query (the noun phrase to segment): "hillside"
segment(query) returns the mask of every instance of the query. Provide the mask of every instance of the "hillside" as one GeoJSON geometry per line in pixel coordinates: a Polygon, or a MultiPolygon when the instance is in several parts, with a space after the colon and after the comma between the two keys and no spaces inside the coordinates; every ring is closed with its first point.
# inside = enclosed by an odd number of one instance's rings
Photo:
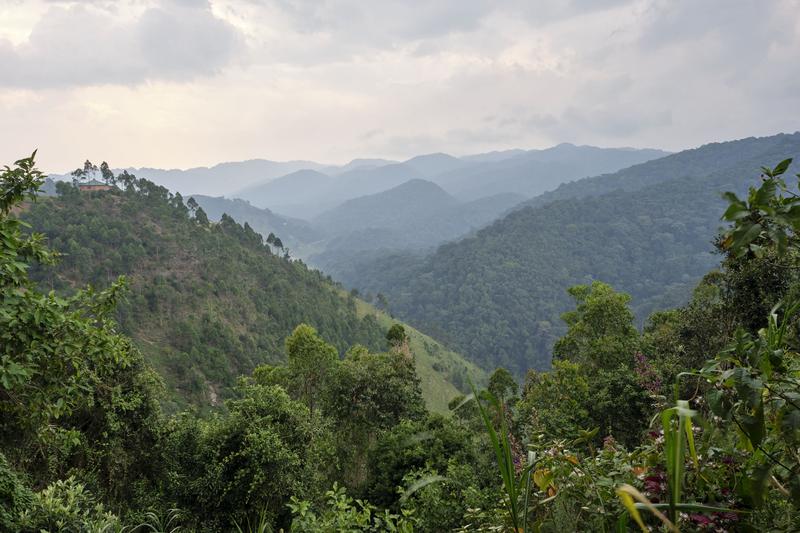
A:
{"type": "Polygon", "coordinates": [[[386,191],[349,200],[331,210],[326,211],[312,220],[313,224],[320,230],[330,235],[345,234],[365,227],[374,228],[393,228],[401,231],[419,220],[431,217],[454,206],[459,202],[434,183],[419,179],[413,179],[386,191]]]}
{"type": "Polygon", "coordinates": [[[711,145],[651,162],[615,174],[587,180],[558,190],[612,190],[599,196],[536,202],[516,211],[460,242],[444,245],[428,257],[393,255],[363,265],[346,280],[363,290],[384,292],[396,314],[455,347],[487,369],[501,364],[520,372],[529,367],[548,368],[552,341],[565,330],[559,317],[571,304],[566,288],[599,279],[631,294],[640,321],[652,310],[683,303],[699,278],[718,262],[710,238],[718,229],[723,206],[719,191],[729,190],[742,191],[765,161],[774,163],[800,154],[800,133],[711,145]]]}
{"type": "MultiPolygon", "coordinates": [[[[541,205],[559,199],[566,199],[597,195],[619,190],[635,191],[673,178],[684,177],[705,176],[717,172],[738,172],[743,162],[753,165],[762,156],[773,157],[778,156],[785,151],[791,152],[796,147],[800,133],[793,133],[758,138],[752,137],[735,141],[711,143],[694,149],[689,149],[641,164],[637,164],[614,173],[564,183],[554,190],[531,199],[527,203],[532,206],[541,205]]],[[[752,168],[758,168],[762,163],[752,168]]]]}
{"type": "MultiPolygon", "coordinates": [[[[450,414],[448,404],[453,398],[469,389],[468,376],[478,386],[487,382],[487,375],[485,371],[459,354],[449,349],[439,342],[406,324],[405,328],[411,350],[415,357],[416,371],[427,407],[432,411],[444,414],[450,414]]],[[[357,298],[356,307],[359,317],[374,317],[382,328],[387,330],[398,321],[388,314],[357,298]]]]}
{"type": "Polygon", "coordinates": [[[320,234],[308,223],[302,220],[281,216],[269,210],[256,207],[244,200],[198,195],[192,196],[204,210],[211,221],[219,221],[223,214],[227,214],[242,224],[247,223],[257,232],[266,237],[270,232],[279,236],[284,244],[292,249],[301,244],[315,241],[320,239],[320,234]]]}
{"type": "MultiPolygon", "coordinates": [[[[62,197],[45,198],[29,206],[24,215],[33,228],[46,234],[52,247],[65,253],[58,266],[38,269],[34,275],[44,287],[59,290],[91,284],[103,288],[120,275],[127,275],[130,291],[119,307],[118,318],[122,331],[130,336],[164,378],[172,395],[169,400],[173,407],[187,404],[210,405],[228,396],[239,375],[249,373],[258,363],[276,363],[284,359],[284,340],[301,321],[312,325],[341,352],[358,342],[377,351],[385,347],[385,327],[354,298],[346,296],[322,274],[307,268],[300,262],[288,261],[271,253],[258,234],[225,216],[220,223],[207,225],[192,218],[189,210],[165,189],[145,180],[135,180],[123,191],[80,193],[70,187],[61,187],[62,197]]],[[[455,354],[448,352],[446,372],[463,379],[455,354]]],[[[430,401],[441,406],[441,396],[430,401]]]]}
{"type": "Polygon", "coordinates": [[[433,183],[415,179],[410,186],[402,185],[386,192],[349,201],[330,213],[337,217],[323,215],[314,221],[319,233],[328,232],[331,237],[324,243],[323,248],[306,254],[308,261],[337,280],[349,285],[356,284],[360,265],[397,252],[429,250],[441,244],[464,236],[483,227],[524,200],[524,197],[512,194],[501,194],[469,202],[458,202],[433,183]]]}

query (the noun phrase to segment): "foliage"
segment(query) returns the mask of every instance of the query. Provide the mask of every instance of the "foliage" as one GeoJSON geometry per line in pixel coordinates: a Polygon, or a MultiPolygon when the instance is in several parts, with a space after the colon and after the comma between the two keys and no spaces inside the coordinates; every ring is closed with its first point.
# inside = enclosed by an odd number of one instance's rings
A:
{"type": "Polygon", "coordinates": [[[492,374],[489,379],[487,390],[496,397],[499,401],[504,402],[516,397],[518,390],[518,385],[509,371],[503,368],[497,368],[492,374]]]}
{"type": "Polygon", "coordinates": [[[336,366],[335,375],[327,392],[327,414],[336,420],[340,427],[354,427],[382,429],[390,428],[404,419],[417,419],[422,417],[425,412],[424,404],[419,386],[419,381],[414,370],[413,360],[406,354],[394,351],[384,354],[370,354],[361,350],[351,350],[346,358],[336,366]]]}
{"type": "Polygon", "coordinates": [[[581,429],[592,427],[592,421],[589,416],[591,401],[589,384],[587,378],[580,365],[566,361],[555,361],[550,372],[529,371],[527,377],[522,399],[517,405],[520,423],[531,439],[540,432],[553,439],[570,439],[575,437],[581,429]]]}
{"type": "Polygon", "coordinates": [[[30,508],[33,503],[33,495],[30,489],[24,481],[21,475],[13,470],[6,459],[4,455],[0,452],[0,530],[7,531],[12,531],[21,527],[19,519],[24,510],[30,508]]]}
{"type": "Polygon", "coordinates": [[[288,524],[286,504],[292,495],[311,497],[336,469],[330,428],[322,419],[312,417],[304,405],[292,400],[284,390],[277,386],[243,384],[239,391],[242,398],[226,402],[228,413],[202,420],[189,416],[179,416],[171,421],[163,447],[163,454],[167,463],[167,497],[188,513],[195,526],[204,530],[226,530],[255,517],[258,512],[264,512],[271,523],[288,524]]]}
{"type": "Polygon", "coordinates": [[[633,315],[628,307],[629,296],[615,291],[605,283],[595,282],[590,286],[578,286],[568,289],[576,302],[576,309],[563,314],[563,318],[568,325],[567,333],[556,342],[554,349],[554,369],[549,375],[530,372],[520,412],[530,427],[528,431],[534,433],[546,430],[550,436],[574,437],[581,428],[599,428],[595,443],[607,436],[612,436],[619,441],[631,445],[637,443],[652,413],[652,394],[659,392],[646,389],[653,384],[643,379],[648,370],[646,357],[637,350],[640,344],[639,335],[633,324],[633,315]]]}
{"type": "Polygon", "coordinates": [[[565,335],[556,342],[553,351],[555,359],[564,359],[582,364],[589,368],[598,369],[614,367],[620,364],[629,364],[632,355],[638,347],[638,333],[633,324],[633,313],[627,308],[631,298],[627,294],[615,292],[608,284],[596,281],[590,286],[580,285],[569,288],[568,293],[575,299],[576,309],[563,314],[562,319],[567,325],[568,329],[565,335]]]}
{"type": "Polygon", "coordinates": [[[27,276],[32,261],[50,262],[56,257],[44,247],[41,234],[23,235],[21,222],[10,217],[10,209],[25,198],[34,195],[43,180],[31,157],[17,162],[14,169],[6,168],[1,177],[4,192],[0,206],[0,355],[0,444],[10,462],[45,484],[79,466],[85,467],[92,484],[117,501],[133,501],[139,490],[154,479],[156,465],[150,460],[158,430],[159,412],[157,403],[158,381],[130,341],[116,332],[115,324],[109,316],[124,286],[123,279],[99,293],[90,288],[71,295],[39,292],[27,276]]]}
{"type": "Polygon", "coordinates": [[[123,530],[119,518],[109,511],[105,509],[87,489],[72,476],[64,480],[59,480],[34,495],[34,500],[29,508],[22,513],[20,521],[21,531],[32,532],[48,531],[67,532],[111,532],[123,530]]]}
{"type": "Polygon", "coordinates": [[[800,196],[788,188],[782,176],[791,164],[792,159],[785,159],[773,168],[762,167],[762,184],[758,187],[750,187],[747,200],[740,200],[734,192],[727,192],[723,195],[730,205],[723,215],[723,219],[734,224],[722,236],[724,248],[731,249],[736,256],[751,254],[757,257],[763,257],[765,247],[775,247],[779,255],[786,254],[790,238],[794,236],[800,227],[800,196]]]}
{"type": "MultiPolygon", "coordinates": [[[[439,495],[439,502],[446,506],[463,506],[462,491],[469,485],[481,488],[485,483],[480,467],[488,467],[472,432],[461,424],[434,414],[425,420],[404,420],[379,436],[375,445],[369,452],[368,461],[369,476],[366,485],[365,496],[374,503],[391,508],[398,504],[397,487],[409,488],[411,481],[407,479],[410,474],[414,481],[426,476],[444,476],[449,479],[454,471],[462,465],[470,468],[457,474],[460,478],[471,478],[471,483],[448,488],[454,492],[452,500],[447,500],[443,495],[439,495]]],[[[456,527],[459,523],[449,523],[450,528],[456,527]]],[[[460,519],[466,509],[461,509],[460,519]]],[[[405,494],[406,499],[411,495],[405,494]]]]}
{"type": "Polygon", "coordinates": [[[400,346],[408,342],[408,337],[402,324],[396,323],[387,331],[386,338],[390,348],[400,346]]]}
{"type": "Polygon", "coordinates": [[[412,514],[404,511],[401,515],[391,513],[387,511],[382,512],[367,502],[360,500],[354,500],[347,495],[344,488],[334,484],[332,489],[325,493],[326,498],[325,505],[318,511],[314,510],[310,502],[292,498],[292,502],[289,506],[293,516],[291,531],[299,533],[329,531],[353,532],[368,531],[410,533],[414,531],[414,522],[412,514]]]}
{"type": "Polygon", "coordinates": [[[480,397],[473,386],[473,396],[477,404],[480,415],[490,439],[496,457],[498,470],[502,481],[503,493],[503,504],[506,510],[505,519],[515,532],[523,532],[527,530],[529,497],[531,482],[531,471],[534,465],[530,460],[525,464],[518,448],[512,440],[506,418],[505,405],[487,390],[480,397]],[[482,402],[484,397],[494,411],[495,418],[499,420],[499,429],[495,429],[495,423],[482,402]]]}
{"type": "Polygon", "coordinates": [[[297,389],[297,394],[309,408],[309,412],[313,417],[315,400],[321,393],[329,374],[338,358],[337,350],[318,336],[315,329],[307,325],[303,324],[298,326],[286,340],[286,348],[289,377],[293,387],[297,389]]]}

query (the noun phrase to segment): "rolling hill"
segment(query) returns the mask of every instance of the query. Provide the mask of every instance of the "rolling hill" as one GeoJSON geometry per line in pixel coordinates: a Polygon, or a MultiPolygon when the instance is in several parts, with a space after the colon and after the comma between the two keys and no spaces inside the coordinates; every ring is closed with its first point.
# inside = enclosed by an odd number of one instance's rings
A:
{"type": "Polygon", "coordinates": [[[236,197],[241,198],[258,207],[269,209],[285,215],[303,218],[314,212],[315,206],[319,203],[326,203],[325,192],[329,190],[334,180],[328,175],[314,170],[302,169],[264,183],[259,183],[230,194],[236,197]]]}
{"type": "Polygon", "coordinates": [[[727,189],[742,192],[757,176],[761,165],[773,165],[788,157],[800,156],[800,133],[714,144],[662,158],[611,174],[564,185],[551,194],[532,201],[466,239],[440,247],[434,254],[424,257],[414,254],[384,256],[360,265],[348,280],[360,289],[387,294],[393,312],[450,345],[488,369],[501,364],[521,373],[528,368],[548,368],[552,341],[564,331],[559,315],[571,306],[566,288],[599,279],[633,295],[634,310],[641,321],[653,310],[683,303],[699,278],[717,263],[712,241],[720,224],[723,203],[719,194],[727,189]]]}
{"type": "MultiPolygon", "coordinates": [[[[283,342],[297,324],[304,322],[313,326],[341,352],[358,342],[378,351],[385,347],[384,334],[389,320],[345,292],[327,277],[297,261],[289,261],[271,253],[258,234],[225,216],[218,224],[205,225],[195,220],[183,203],[164,188],[142,179],[126,190],[85,193],[64,186],[62,196],[42,198],[25,209],[24,218],[37,231],[47,234],[51,247],[64,253],[57,267],[39,267],[34,274],[42,286],[56,290],[93,285],[104,288],[121,274],[128,277],[129,292],[118,307],[120,330],[129,335],[163,377],[171,394],[166,403],[171,409],[188,404],[207,407],[228,396],[239,375],[249,373],[259,363],[275,363],[284,359],[283,342]]],[[[441,409],[444,396],[457,393],[452,383],[463,383],[471,366],[437,343],[414,334],[415,344],[426,352],[419,354],[430,403],[441,409]]]]}
{"type": "Polygon", "coordinates": [[[426,250],[463,236],[484,226],[522,201],[524,197],[511,194],[501,194],[469,202],[460,202],[433,183],[425,180],[413,180],[384,192],[351,200],[313,220],[318,231],[329,236],[319,250],[306,255],[309,262],[338,280],[351,285],[362,261],[368,263],[401,250],[426,250]]]}
{"type": "Polygon", "coordinates": [[[427,219],[460,203],[434,183],[420,179],[413,179],[386,191],[349,200],[340,205],[317,216],[311,221],[319,230],[331,235],[341,235],[364,228],[384,228],[402,231],[422,219],[427,219]]]}
{"type": "Polygon", "coordinates": [[[429,177],[456,170],[468,166],[468,162],[444,153],[435,153],[431,154],[420,155],[403,162],[404,165],[412,168],[421,175],[429,177]]]}

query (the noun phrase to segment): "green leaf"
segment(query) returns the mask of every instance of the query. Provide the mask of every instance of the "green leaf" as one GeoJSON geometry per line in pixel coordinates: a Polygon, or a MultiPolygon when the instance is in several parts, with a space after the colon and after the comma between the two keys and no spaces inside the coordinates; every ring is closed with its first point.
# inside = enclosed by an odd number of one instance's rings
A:
{"type": "Polygon", "coordinates": [[[772,169],[773,176],[783,175],[788,168],[792,164],[792,159],[790,158],[782,161],[772,169]]]}
{"type": "Polygon", "coordinates": [[[754,447],[760,446],[765,434],[765,429],[764,408],[763,401],[760,401],[753,415],[743,415],[741,424],[748,438],[754,447]]]}
{"type": "Polygon", "coordinates": [[[754,224],[742,226],[741,231],[737,231],[738,235],[734,240],[731,246],[735,251],[741,251],[755,239],[759,235],[763,228],[760,223],[754,223],[754,224]]]}
{"type": "Polygon", "coordinates": [[[639,526],[642,532],[649,533],[649,530],[646,526],[633,500],[632,496],[628,493],[618,489],[617,494],[629,514],[639,526]]]}

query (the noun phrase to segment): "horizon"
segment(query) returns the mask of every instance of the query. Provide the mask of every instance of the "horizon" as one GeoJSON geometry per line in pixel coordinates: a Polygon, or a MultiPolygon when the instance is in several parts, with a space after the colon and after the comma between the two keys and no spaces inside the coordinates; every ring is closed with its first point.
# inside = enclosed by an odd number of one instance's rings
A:
{"type": "MultiPolygon", "coordinates": [[[[654,150],[664,152],[668,155],[695,148],[706,144],[688,147],[673,151],[651,146],[642,147],[624,146],[603,146],[575,143],[564,141],[552,145],[540,147],[525,147],[513,146],[506,148],[489,149],[485,151],[456,154],[441,151],[418,153],[399,159],[371,155],[359,156],[339,162],[321,161],[306,159],[287,159],[264,157],[254,157],[245,159],[220,161],[206,165],[202,165],[183,167],[158,167],[150,165],[135,166],[131,165],[117,165],[109,162],[110,167],[117,170],[144,170],[177,171],[182,172],[203,169],[212,169],[221,165],[254,162],[289,163],[310,163],[326,167],[336,168],[346,166],[357,161],[381,160],[389,164],[400,164],[418,157],[441,155],[462,159],[481,155],[514,151],[544,151],[564,145],[615,150],[629,150],[633,151],[646,150],[654,150]]],[[[48,174],[65,175],[75,169],[59,171],[47,170],[48,174]]],[[[82,159],[98,164],[104,159],[95,159],[90,157],[82,159]]],[[[727,142],[741,139],[730,139],[726,140],[709,142],[727,142]]],[[[795,133],[793,132],[778,132],[772,135],[795,133]]]]}

